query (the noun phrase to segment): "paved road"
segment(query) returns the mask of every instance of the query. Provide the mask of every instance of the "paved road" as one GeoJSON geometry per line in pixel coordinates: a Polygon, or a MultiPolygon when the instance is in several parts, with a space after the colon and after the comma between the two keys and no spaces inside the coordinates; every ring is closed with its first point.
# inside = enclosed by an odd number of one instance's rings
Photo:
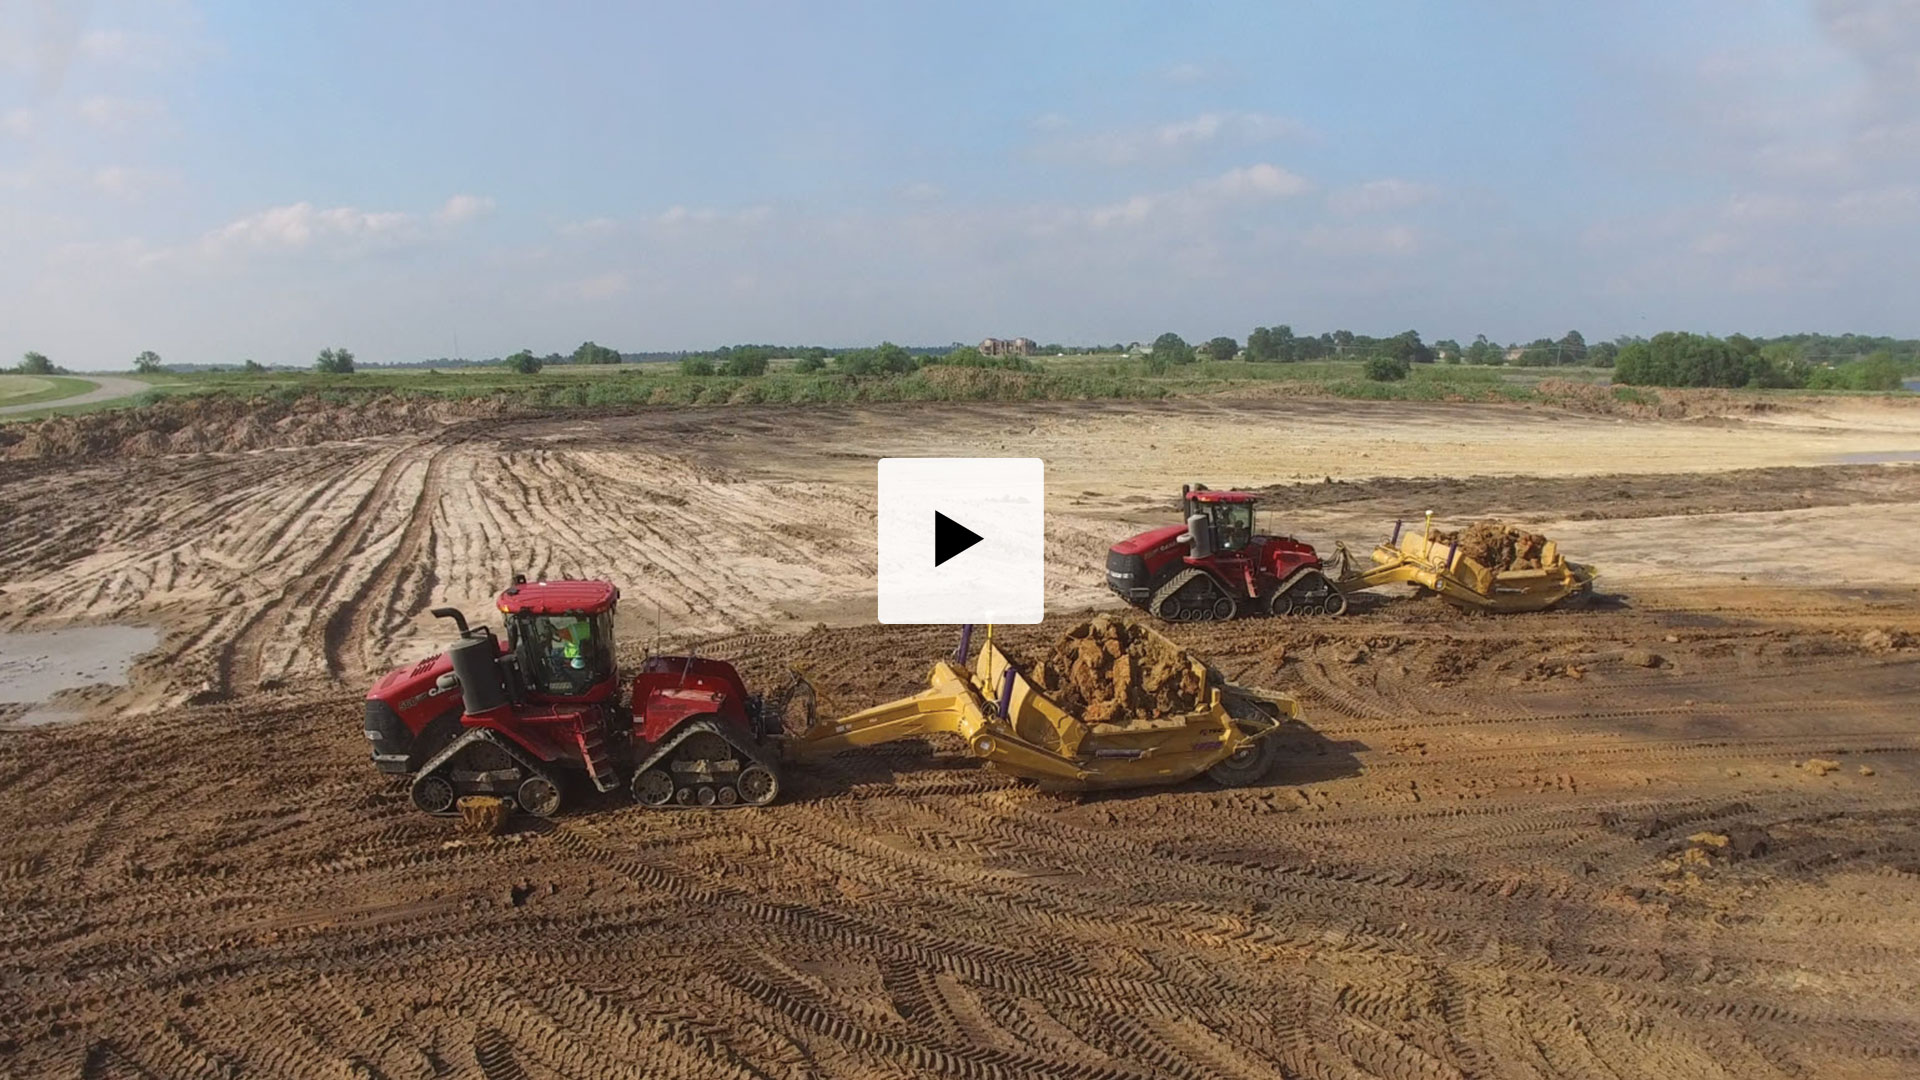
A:
{"type": "Polygon", "coordinates": [[[151,388],[150,384],[132,379],[110,376],[89,375],[80,377],[96,385],[92,390],[66,398],[0,407],[0,415],[95,403],[136,396],[151,388]]]}

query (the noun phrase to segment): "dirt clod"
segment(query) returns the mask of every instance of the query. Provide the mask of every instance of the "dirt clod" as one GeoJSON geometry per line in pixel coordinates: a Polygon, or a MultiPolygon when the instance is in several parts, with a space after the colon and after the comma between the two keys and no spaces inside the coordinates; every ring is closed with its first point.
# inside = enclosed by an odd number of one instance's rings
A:
{"type": "Polygon", "coordinates": [[[1841,766],[1836,762],[1828,759],[1812,758],[1801,763],[1800,768],[1819,776],[1823,776],[1827,774],[1838,770],[1841,766]]]}
{"type": "Polygon", "coordinates": [[[1188,654],[1145,628],[1104,614],[1067,630],[1045,659],[1025,667],[1033,681],[1062,708],[1090,723],[1124,724],[1189,713],[1199,708],[1205,687],[1188,654]]]}
{"type": "Polygon", "coordinates": [[[496,835],[504,829],[508,818],[507,807],[503,799],[481,796],[468,796],[460,799],[457,807],[459,815],[459,830],[462,835],[480,837],[496,835]]]}
{"type": "Polygon", "coordinates": [[[1657,653],[1643,649],[1633,649],[1624,653],[1622,657],[1623,661],[1629,664],[1645,668],[1659,668],[1666,662],[1664,657],[1657,653]]]}
{"type": "Polygon", "coordinates": [[[1497,572],[1518,569],[1541,569],[1547,538],[1496,520],[1483,519],[1458,532],[1434,534],[1434,539],[1443,544],[1458,544],[1460,552],[1481,565],[1497,572]]]}
{"type": "Polygon", "coordinates": [[[1769,851],[1772,840],[1770,833],[1764,828],[1750,825],[1738,825],[1729,828],[1726,833],[1727,847],[1733,857],[1741,859],[1751,859],[1761,857],[1769,851]]]}
{"type": "Polygon", "coordinates": [[[1906,648],[1913,644],[1913,635],[1903,631],[1891,631],[1883,629],[1871,629],[1861,635],[1860,644],[1866,651],[1879,653],[1890,652],[1906,648]]]}

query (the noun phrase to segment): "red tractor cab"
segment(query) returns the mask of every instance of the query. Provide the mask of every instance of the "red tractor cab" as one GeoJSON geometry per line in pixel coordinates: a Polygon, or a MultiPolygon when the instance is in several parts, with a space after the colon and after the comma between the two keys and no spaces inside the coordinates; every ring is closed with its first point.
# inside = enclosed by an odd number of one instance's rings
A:
{"type": "Polygon", "coordinates": [[[1256,532],[1257,497],[1248,492],[1211,490],[1199,485],[1182,485],[1183,523],[1149,530],[1111,547],[1107,562],[1108,586],[1130,604],[1170,621],[1224,620],[1250,614],[1344,613],[1347,600],[1326,576],[1321,560],[1311,546],[1289,537],[1256,532]]]}
{"type": "Polygon", "coordinates": [[[495,798],[537,817],[558,813],[569,790],[584,780],[603,793],[627,785],[637,801],[649,806],[764,805],[778,796],[777,760],[764,744],[770,718],[730,664],[687,656],[651,657],[633,679],[631,695],[623,700],[613,630],[619,590],[609,582],[570,580],[530,583],[518,578],[496,601],[504,622],[504,642],[488,626],[470,627],[462,612],[449,607],[432,612],[455,623],[459,637],[445,653],[388,673],[367,694],[365,729],[376,768],[413,777],[410,797],[420,810],[449,815],[468,796],[495,798]]]}

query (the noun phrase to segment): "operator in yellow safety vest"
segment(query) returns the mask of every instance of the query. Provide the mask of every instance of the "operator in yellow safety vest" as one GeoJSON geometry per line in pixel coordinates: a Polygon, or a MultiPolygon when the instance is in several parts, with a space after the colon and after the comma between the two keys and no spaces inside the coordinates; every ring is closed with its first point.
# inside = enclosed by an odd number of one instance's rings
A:
{"type": "Polygon", "coordinates": [[[584,652],[591,638],[591,624],[589,620],[582,618],[569,621],[555,620],[552,652],[559,666],[579,670],[586,667],[584,652]]]}

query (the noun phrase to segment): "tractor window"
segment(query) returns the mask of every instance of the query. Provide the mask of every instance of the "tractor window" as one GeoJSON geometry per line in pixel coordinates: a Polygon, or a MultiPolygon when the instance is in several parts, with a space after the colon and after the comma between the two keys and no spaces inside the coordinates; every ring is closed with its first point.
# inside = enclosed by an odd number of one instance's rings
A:
{"type": "Polygon", "coordinates": [[[1216,503],[1209,507],[1216,549],[1220,551],[1239,551],[1247,546],[1253,534],[1253,507],[1244,503],[1216,503]]]}
{"type": "Polygon", "coordinates": [[[612,613],[603,613],[593,616],[520,616],[509,620],[509,640],[532,693],[557,696],[578,696],[609,676],[613,670],[612,613]]]}

